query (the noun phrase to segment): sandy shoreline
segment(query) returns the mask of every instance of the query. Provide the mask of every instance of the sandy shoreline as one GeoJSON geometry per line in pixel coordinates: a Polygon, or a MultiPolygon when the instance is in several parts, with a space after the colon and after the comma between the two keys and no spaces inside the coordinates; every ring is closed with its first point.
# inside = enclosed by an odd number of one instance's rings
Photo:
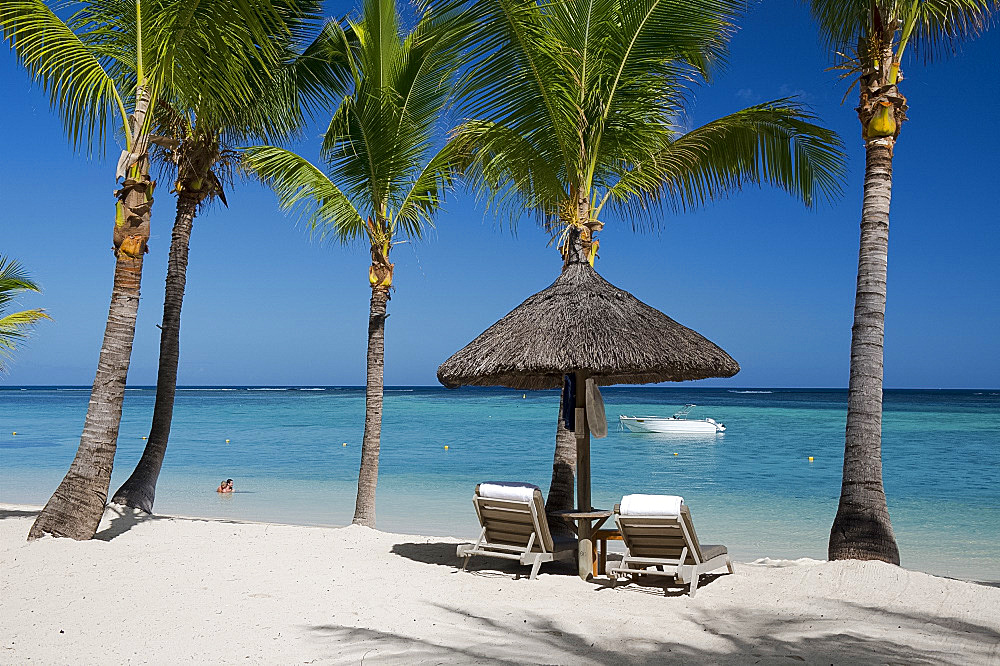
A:
{"type": "Polygon", "coordinates": [[[516,566],[479,561],[470,573],[458,573],[454,539],[390,534],[358,527],[326,528],[167,517],[136,520],[129,516],[105,520],[98,539],[83,543],[47,538],[30,544],[23,541],[38,507],[0,504],[0,663],[309,663],[605,663],[687,662],[736,663],[1000,663],[1000,588],[937,577],[880,563],[799,561],[737,563],[735,575],[714,577],[692,600],[676,588],[627,586],[611,590],[601,579],[585,584],[568,569],[546,566],[537,581],[515,578],[516,566]]]}

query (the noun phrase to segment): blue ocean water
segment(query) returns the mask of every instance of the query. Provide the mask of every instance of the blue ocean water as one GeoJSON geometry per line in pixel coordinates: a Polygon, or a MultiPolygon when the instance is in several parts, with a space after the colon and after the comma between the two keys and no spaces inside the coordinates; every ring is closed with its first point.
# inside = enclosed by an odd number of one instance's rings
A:
{"type": "MultiPolygon", "coordinates": [[[[641,492],[681,494],[690,505],[703,541],[726,543],[736,559],[823,557],[840,490],[846,399],[844,390],[657,388],[603,388],[609,423],[609,437],[592,442],[593,505],[610,508],[624,493],[641,492]],[[668,415],[689,401],[698,405],[691,418],[712,417],[728,426],[722,436],[673,436],[619,432],[615,418],[619,413],[668,415]]],[[[169,450],[157,489],[156,511],[167,514],[326,525],[348,525],[353,514],[364,412],[364,389],[327,387],[219,388],[182,388],[178,393],[169,450]],[[237,491],[231,497],[214,493],[220,479],[233,477],[237,491]]],[[[470,500],[475,483],[485,480],[521,480],[548,487],[559,395],[556,391],[523,392],[504,389],[401,387],[386,390],[377,509],[377,527],[395,532],[472,537],[479,531],[470,500]]],[[[883,445],[884,482],[904,566],[933,573],[986,581],[1000,581],[1000,391],[892,390],[885,393],[883,445]]],[[[89,397],[89,388],[0,388],[0,502],[44,504],[74,457],[89,397]]],[[[111,491],[124,481],[141,454],[152,413],[154,390],[130,387],[126,399],[111,491]]]]}

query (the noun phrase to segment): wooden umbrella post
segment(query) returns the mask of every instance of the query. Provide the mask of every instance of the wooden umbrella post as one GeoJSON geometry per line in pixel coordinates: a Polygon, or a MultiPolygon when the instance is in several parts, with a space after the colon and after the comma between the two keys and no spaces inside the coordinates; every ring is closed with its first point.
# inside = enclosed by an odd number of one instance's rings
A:
{"type": "MultiPolygon", "coordinates": [[[[577,479],[577,511],[588,512],[592,510],[591,497],[590,432],[586,412],[586,384],[587,374],[578,370],[575,374],[576,386],[575,415],[575,433],[577,449],[576,475],[577,479]]],[[[578,523],[578,573],[582,579],[587,580],[593,575],[593,551],[590,519],[581,518],[578,523]]]]}

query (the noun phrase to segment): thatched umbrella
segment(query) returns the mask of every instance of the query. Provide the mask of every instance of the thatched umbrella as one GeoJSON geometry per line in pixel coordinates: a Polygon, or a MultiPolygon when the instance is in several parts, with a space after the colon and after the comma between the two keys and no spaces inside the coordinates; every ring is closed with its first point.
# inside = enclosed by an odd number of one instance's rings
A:
{"type": "MultiPolygon", "coordinates": [[[[576,374],[577,501],[579,511],[591,510],[589,429],[585,410],[586,380],[590,377],[599,385],[648,383],[734,376],[740,369],[738,363],[714,343],[603,279],[587,262],[574,235],[570,239],[570,255],[554,284],[530,297],[439,366],[437,376],[440,382],[451,389],[462,385],[503,386],[519,389],[548,389],[563,386],[564,375],[576,374]]],[[[584,570],[584,540],[589,538],[589,522],[580,521],[581,576],[584,570]]]]}

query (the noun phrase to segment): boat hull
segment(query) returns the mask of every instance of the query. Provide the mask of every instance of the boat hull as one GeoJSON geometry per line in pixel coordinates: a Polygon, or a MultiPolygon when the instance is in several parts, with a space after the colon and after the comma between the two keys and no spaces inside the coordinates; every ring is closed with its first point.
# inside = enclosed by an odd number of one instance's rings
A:
{"type": "Polygon", "coordinates": [[[680,419],[653,417],[620,417],[620,423],[631,432],[644,433],[706,434],[722,433],[725,429],[724,425],[708,420],[680,419]]]}

